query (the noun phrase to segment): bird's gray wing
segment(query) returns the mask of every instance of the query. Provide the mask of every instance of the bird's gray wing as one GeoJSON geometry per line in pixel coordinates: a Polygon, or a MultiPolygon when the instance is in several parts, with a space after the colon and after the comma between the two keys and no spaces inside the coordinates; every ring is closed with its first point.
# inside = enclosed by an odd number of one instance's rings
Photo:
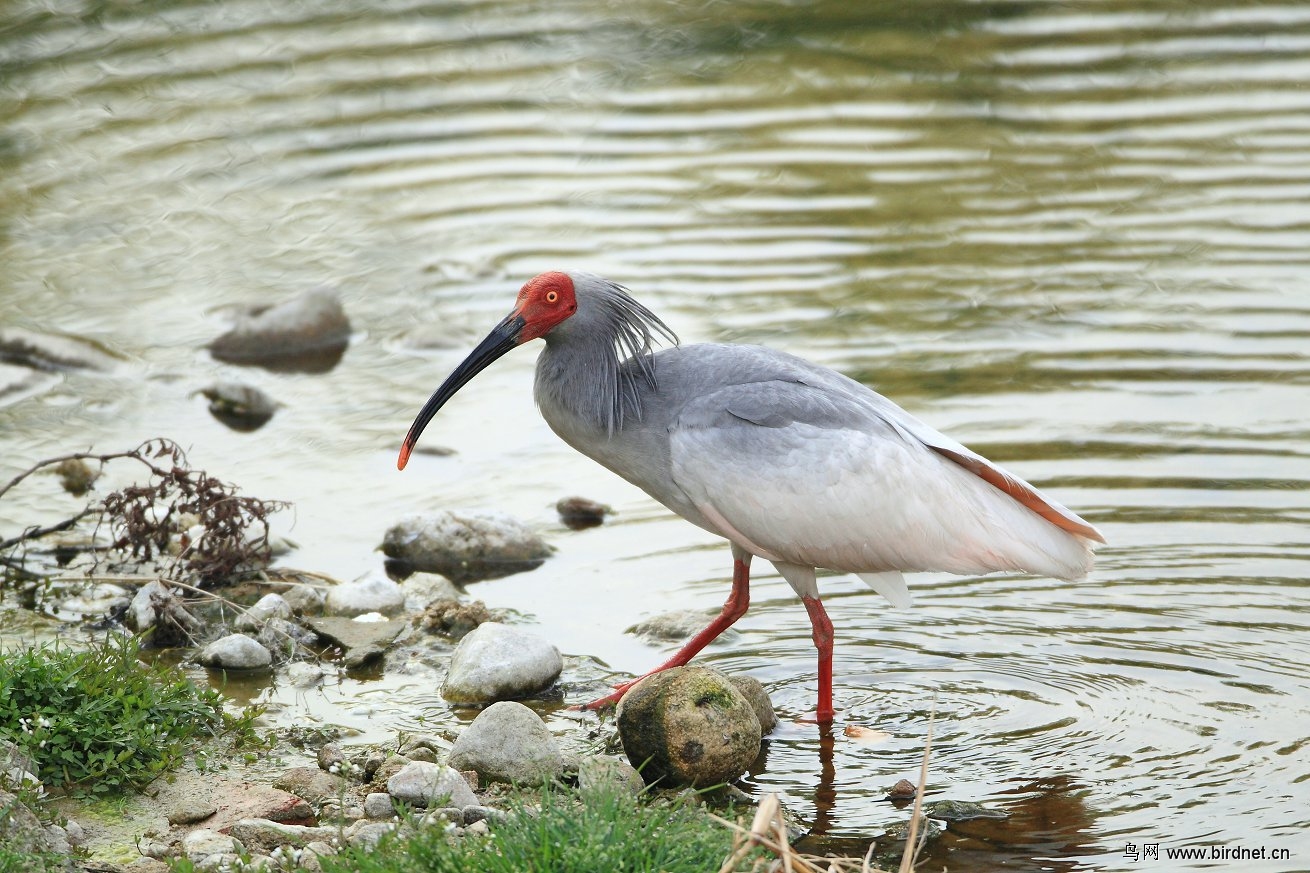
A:
{"type": "MultiPolygon", "coordinates": [[[[1060,576],[1076,576],[1086,572],[1086,550],[996,487],[914,433],[918,422],[894,404],[858,385],[858,391],[793,378],[726,386],[701,395],[684,405],[670,427],[670,458],[674,482],[726,537],[769,560],[868,574],[932,569],[968,573],[1023,569],[1060,576]],[[858,392],[886,403],[884,409],[858,392]]],[[[924,426],[951,452],[969,451],[924,426]]]]}

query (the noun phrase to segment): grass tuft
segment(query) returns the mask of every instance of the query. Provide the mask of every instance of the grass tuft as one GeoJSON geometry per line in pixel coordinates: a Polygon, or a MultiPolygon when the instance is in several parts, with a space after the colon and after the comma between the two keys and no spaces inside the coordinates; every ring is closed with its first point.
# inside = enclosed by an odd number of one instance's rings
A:
{"type": "Polygon", "coordinates": [[[424,826],[411,836],[396,836],[370,851],[347,849],[340,856],[320,859],[325,873],[461,873],[474,870],[484,873],[704,873],[716,872],[733,847],[732,835],[689,802],[637,799],[625,790],[608,787],[592,789],[580,797],[549,786],[510,805],[509,817],[486,835],[467,834],[452,840],[440,826],[424,826]]]}
{"type": "Polygon", "coordinates": [[[84,652],[48,645],[22,651],[0,653],[0,736],[17,744],[32,758],[46,784],[60,782],[81,795],[102,795],[144,786],[179,763],[186,753],[188,741],[201,732],[214,733],[224,722],[221,697],[215,690],[199,688],[173,668],[145,665],[138,660],[138,643],[131,637],[118,637],[84,652]]]}

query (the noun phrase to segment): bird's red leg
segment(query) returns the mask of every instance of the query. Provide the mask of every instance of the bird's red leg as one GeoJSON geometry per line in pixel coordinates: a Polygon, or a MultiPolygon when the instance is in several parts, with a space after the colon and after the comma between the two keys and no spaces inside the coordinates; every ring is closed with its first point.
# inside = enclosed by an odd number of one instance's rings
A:
{"type": "MultiPolygon", "coordinates": [[[[731,592],[720,613],[707,627],[695,635],[667,661],[635,679],[616,686],[614,692],[606,696],[582,705],[579,709],[594,710],[616,704],[629,689],[646,677],[673,667],[684,666],[707,645],[745,614],[749,605],[749,571],[751,555],[745,552],[742,558],[734,548],[734,568],[731,592]]],[[[831,637],[831,625],[829,624],[829,640],[831,637]]]]}
{"type": "Polygon", "coordinates": [[[818,704],[814,719],[821,724],[827,724],[832,722],[834,715],[832,700],[832,674],[833,626],[819,598],[815,597],[803,597],[802,600],[809,615],[813,630],[813,640],[818,652],[818,704]]]}

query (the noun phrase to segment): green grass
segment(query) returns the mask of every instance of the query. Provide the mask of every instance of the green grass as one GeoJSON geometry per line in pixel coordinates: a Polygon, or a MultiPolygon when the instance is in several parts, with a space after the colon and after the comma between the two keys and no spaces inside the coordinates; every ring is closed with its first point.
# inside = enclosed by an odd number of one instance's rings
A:
{"type": "MultiPolygon", "coordinates": [[[[221,696],[211,689],[200,689],[174,668],[145,665],[138,660],[138,644],[131,638],[111,639],[85,652],[47,645],[23,651],[0,653],[0,736],[13,741],[33,758],[46,785],[61,783],[80,794],[101,795],[142,787],[180,762],[196,734],[215,732],[224,725],[221,696]]],[[[237,719],[247,729],[249,719],[237,719]]]]}
{"type": "MultiPolygon", "coordinates": [[[[510,806],[508,819],[493,826],[491,833],[450,840],[441,826],[425,826],[413,836],[385,840],[373,851],[346,850],[339,856],[321,859],[324,873],[605,873],[715,873],[732,849],[732,835],[689,802],[639,799],[620,789],[593,789],[582,798],[558,789],[546,788],[538,795],[530,795],[510,806]],[[524,809],[528,800],[535,809],[524,809]]],[[[749,869],[751,857],[740,868],[749,869]]]]}

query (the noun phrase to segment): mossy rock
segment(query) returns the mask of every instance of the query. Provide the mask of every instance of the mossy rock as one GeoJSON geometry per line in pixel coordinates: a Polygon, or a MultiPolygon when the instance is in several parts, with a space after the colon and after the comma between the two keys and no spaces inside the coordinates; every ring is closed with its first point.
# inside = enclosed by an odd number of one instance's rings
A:
{"type": "Polygon", "coordinates": [[[750,703],[723,673],[701,667],[678,667],[657,673],[634,686],[619,702],[616,722],[625,753],[648,783],[705,787],[731,782],[743,773],[758,757],[762,734],[760,723],[750,703]]]}

